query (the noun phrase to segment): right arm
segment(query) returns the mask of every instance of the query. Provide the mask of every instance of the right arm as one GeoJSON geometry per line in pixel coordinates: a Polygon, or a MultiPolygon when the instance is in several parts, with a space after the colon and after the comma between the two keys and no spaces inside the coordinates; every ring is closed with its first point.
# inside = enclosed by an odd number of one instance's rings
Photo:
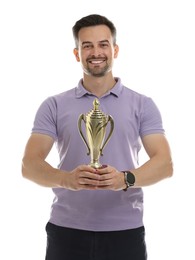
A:
{"type": "Polygon", "coordinates": [[[33,133],[30,137],[26,145],[22,162],[22,173],[23,177],[28,179],[40,185],[45,187],[56,188],[65,188],[73,190],[90,189],[95,189],[95,186],[98,185],[98,181],[99,177],[95,170],[87,165],[83,165],[79,166],[70,172],[63,171],[59,169],[53,167],[45,161],[47,156],[51,150],[54,143],[53,138],[47,135],[33,133]]]}

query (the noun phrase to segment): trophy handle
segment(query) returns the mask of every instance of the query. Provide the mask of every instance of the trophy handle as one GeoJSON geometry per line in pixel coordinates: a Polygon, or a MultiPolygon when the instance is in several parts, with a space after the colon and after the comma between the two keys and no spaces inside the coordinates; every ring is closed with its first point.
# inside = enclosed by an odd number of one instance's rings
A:
{"type": "Polygon", "coordinates": [[[91,154],[90,153],[90,148],[83,134],[82,129],[81,123],[82,125],[82,119],[85,123],[85,115],[83,114],[82,113],[79,117],[78,122],[78,126],[79,132],[81,136],[81,137],[83,140],[86,146],[88,151],[87,150],[87,155],[91,154]]]}
{"type": "Polygon", "coordinates": [[[106,145],[111,137],[112,134],[114,129],[114,121],[112,117],[113,116],[108,115],[108,122],[110,122],[110,131],[103,145],[102,144],[102,148],[100,148],[100,154],[102,157],[103,153],[103,150],[106,145]]]}

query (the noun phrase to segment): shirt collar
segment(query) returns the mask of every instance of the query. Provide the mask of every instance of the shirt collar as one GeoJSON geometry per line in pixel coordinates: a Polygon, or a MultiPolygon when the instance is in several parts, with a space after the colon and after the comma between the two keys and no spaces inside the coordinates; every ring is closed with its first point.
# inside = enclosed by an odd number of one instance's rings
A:
{"type": "MultiPolygon", "coordinates": [[[[122,91],[123,87],[122,82],[121,84],[121,79],[117,77],[115,77],[116,83],[112,89],[108,92],[103,95],[106,96],[112,94],[117,97],[119,96],[122,91]]],[[[76,88],[76,98],[80,98],[86,95],[93,95],[93,94],[85,89],[82,83],[83,82],[83,78],[82,80],[81,78],[76,88]]]]}

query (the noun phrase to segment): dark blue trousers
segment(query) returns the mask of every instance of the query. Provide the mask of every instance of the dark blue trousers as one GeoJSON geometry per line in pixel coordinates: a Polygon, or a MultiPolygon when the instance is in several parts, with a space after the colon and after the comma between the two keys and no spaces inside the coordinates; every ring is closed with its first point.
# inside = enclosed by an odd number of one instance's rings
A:
{"type": "Polygon", "coordinates": [[[68,228],[60,227],[55,225],[51,223],[47,223],[46,227],[47,237],[47,241],[46,256],[45,260],[147,260],[147,255],[145,241],[145,231],[144,227],[128,230],[121,231],[101,232],[87,231],[68,228]]]}

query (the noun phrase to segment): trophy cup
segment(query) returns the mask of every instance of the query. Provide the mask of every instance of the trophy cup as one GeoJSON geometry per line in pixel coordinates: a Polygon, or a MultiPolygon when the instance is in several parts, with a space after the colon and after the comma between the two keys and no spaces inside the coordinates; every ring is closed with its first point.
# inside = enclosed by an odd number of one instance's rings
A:
{"type": "Polygon", "coordinates": [[[99,108],[100,103],[99,102],[96,98],[93,102],[93,109],[86,114],[82,114],[79,116],[78,123],[78,127],[81,137],[85,144],[87,148],[87,155],[90,155],[91,159],[91,161],[89,165],[93,167],[94,168],[101,168],[102,166],[99,161],[99,157],[103,155],[103,150],[105,146],[108,142],[113,132],[114,126],[114,122],[113,118],[109,115],[104,114],[99,108]],[[85,124],[86,135],[86,139],[82,131],[82,120],[85,124]],[[108,124],[109,122],[110,124],[110,128],[109,132],[106,138],[106,128],[108,124]]]}

